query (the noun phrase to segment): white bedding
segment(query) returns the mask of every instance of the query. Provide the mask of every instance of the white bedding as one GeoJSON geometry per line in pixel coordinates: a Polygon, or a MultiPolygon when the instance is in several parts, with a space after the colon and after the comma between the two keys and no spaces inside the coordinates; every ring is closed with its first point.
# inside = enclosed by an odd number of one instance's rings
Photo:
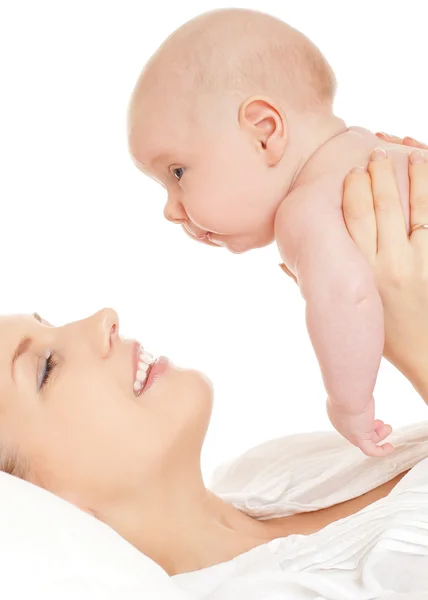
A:
{"type": "Polygon", "coordinates": [[[368,459],[334,433],[304,434],[274,440],[253,449],[218,470],[211,485],[214,491],[243,510],[261,519],[312,510],[339,502],[360,494],[416,465],[401,481],[387,498],[310,536],[292,536],[263,545],[226,563],[196,572],[170,577],[157,565],[138,551],[103,523],[43,489],[0,472],[0,598],[10,600],[27,598],[49,600],[139,600],[145,598],[160,600],[321,600],[325,599],[344,600],[428,600],[428,458],[428,422],[403,429],[392,436],[397,451],[385,460],[368,459]]]}
{"type": "Polygon", "coordinates": [[[175,576],[173,581],[197,597],[212,600],[286,600],[366,600],[373,599],[420,600],[428,598],[428,458],[428,422],[403,429],[390,437],[396,447],[395,453],[386,459],[372,459],[365,457],[334,433],[293,436],[263,444],[218,471],[212,489],[250,514],[265,518],[312,510],[340,502],[365,492],[416,464],[388,496],[356,514],[336,522],[310,536],[295,535],[275,540],[239,556],[231,561],[192,573],[175,576]]]}

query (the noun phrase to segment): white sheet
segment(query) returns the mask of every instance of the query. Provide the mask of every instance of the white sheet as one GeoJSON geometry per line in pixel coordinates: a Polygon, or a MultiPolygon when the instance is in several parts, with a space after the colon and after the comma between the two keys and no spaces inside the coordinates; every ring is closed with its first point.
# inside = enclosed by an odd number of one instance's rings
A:
{"type": "MultiPolygon", "coordinates": [[[[263,502],[268,506],[267,510],[280,516],[285,512],[297,512],[296,507],[312,510],[319,506],[343,501],[351,496],[373,488],[383,478],[390,479],[413,464],[418,463],[400,482],[388,496],[356,514],[336,522],[310,536],[294,535],[276,540],[247,552],[231,561],[192,573],[179,575],[173,578],[183,589],[210,600],[280,600],[367,600],[388,598],[392,600],[426,600],[428,596],[428,459],[421,459],[421,455],[428,456],[428,423],[399,430],[393,438],[398,450],[388,459],[368,459],[344,444],[336,434],[313,434],[315,443],[318,435],[318,452],[311,462],[305,459],[313,448],[301,446],[301,452],[282,474],[284,484],[280,490],[281,472],[274,468],[274,448],[290,452],[299,448],[301,439],[295,437],[271,442],[251,451],[253,457],[259,455],[260,461],[248,462],[248,454],[234,461],[217,473],[217,483],[229,488],[224,494],[266,518],[262,508],[263,502]],[[312,479],[308,482],[305,472],[312,471],[312,479]],[[234,472],[239,475],[232,486],[234,472]],[[317,492],[324,489],[324,498],[317,492]],[[341,478],[347,485],[341,487],[341,478]],[[261,476],[264,468],[266,477],[261,476]]],[[[283,464],[280,455],[277,462],[283,464]]]]}
{"type": "Polygon", "coordinates": [[[43,489],[2,472],[0,476],[0,600],[9,600],[194,600],[177,587],[160,567],[130,544],[105,524],[58,497],[43,489]]]}

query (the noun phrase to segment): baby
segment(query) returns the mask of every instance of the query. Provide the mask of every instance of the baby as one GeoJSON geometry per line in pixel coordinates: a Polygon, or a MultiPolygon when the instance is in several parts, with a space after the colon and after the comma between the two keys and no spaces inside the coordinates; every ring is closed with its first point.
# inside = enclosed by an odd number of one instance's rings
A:
{"type": "Polygon", "coordinates": [[[286,269],[295,278],[306,301],[307,327],[318,359],[328,396],[327,407],[330,421],[341,434],[370,457],[389,454],[393,449],[390,443],[381,444],[392,428],[375,418],[373,391],[384,346],[383,308],[371,268],[352,241],[344,223],[341,206],[343,179],[355,164],[365,168],[370,160],[382,160],[386,157],[385,147],[396,169],[405,220],[408,224],[408,193],[407,154],[411,149],[385,142],[363,128],[346,126],[332,111],[336,80],[331,68],[316,46],[299,32],[271,16],[250,11],[233,9],[212,12],[193,19],[171,35],[147,64],[135,88],[129,110],[129,149],[138,168],[163,186],[169,195],[164,211],[166,219],[181,225],[196,241],[225,247],[235,254],[276,242],[286,269]]]}

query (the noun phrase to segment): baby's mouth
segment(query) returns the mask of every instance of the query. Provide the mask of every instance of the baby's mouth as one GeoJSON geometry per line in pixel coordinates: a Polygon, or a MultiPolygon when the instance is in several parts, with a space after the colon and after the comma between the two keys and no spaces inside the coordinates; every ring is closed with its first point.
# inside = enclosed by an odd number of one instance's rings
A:
{"type": "Polygon", "coordinates": [[[207,240],[213,245],[219,246],[222,247],[226,247],[226,243],[224,241],[213,238],[213,236],[214,234],[208,232],[206,238],[207,236],[207,240]]]}
{"type": "Polygon", "coordinates": [[[198,234],[198,235],[191,230],[184,222],[182,226],[183,231],[190,237],[194,240],[195,240],[206,245],[208,245],[216,247],[223,245],[223,244],[213,242],[210,238],[211,233],[207,232],[206,232],[202,234],[198,234]]]}
{"type": "Polygon", "coordinates": [[[137,361],[137,366],[133,388],[135,396],[139,396],[143,390],[147,382],[148,376],[155,362],[154,357],[149,353],[144,350],[141,345],[138,350],[137,361]]]}
{"type": "Polygon", "coordinates": [[[200,231],[199,233],[194,232],[192,228],[188,225],[189,224],[185,222],[181,224],[186,233],[196,240],[201,241],[205,240],[207,237],[208,232],[204,231],[200,231]]]}

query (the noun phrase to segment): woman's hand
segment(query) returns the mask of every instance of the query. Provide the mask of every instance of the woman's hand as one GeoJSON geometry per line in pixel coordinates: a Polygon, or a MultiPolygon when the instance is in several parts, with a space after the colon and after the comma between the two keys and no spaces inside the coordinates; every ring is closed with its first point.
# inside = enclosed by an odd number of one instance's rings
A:
{"type": "Polygon", "coordinates": [[[402,138],[384,133],[376,133],[376,136],[383,140],[388,142],[393,143],[404,145],[412,147],[424,149],[428,149],[428,145],[418,141],[408,136],[402,138]]]}
{"type": "Polygon", "coordinates": [[[428,164],[420,151],[416,150],[409,156],[410,200],[410,225],[412,233],[408,235],[393,167],[384,150],[373,151],[367,172],[359,166],[353,170],[345,180],[343,200],[343,213],[350,235],[373,268],[384,307],[385,323],[385,343],[384,354],[413,384],[428,403],[428,164]]]}

